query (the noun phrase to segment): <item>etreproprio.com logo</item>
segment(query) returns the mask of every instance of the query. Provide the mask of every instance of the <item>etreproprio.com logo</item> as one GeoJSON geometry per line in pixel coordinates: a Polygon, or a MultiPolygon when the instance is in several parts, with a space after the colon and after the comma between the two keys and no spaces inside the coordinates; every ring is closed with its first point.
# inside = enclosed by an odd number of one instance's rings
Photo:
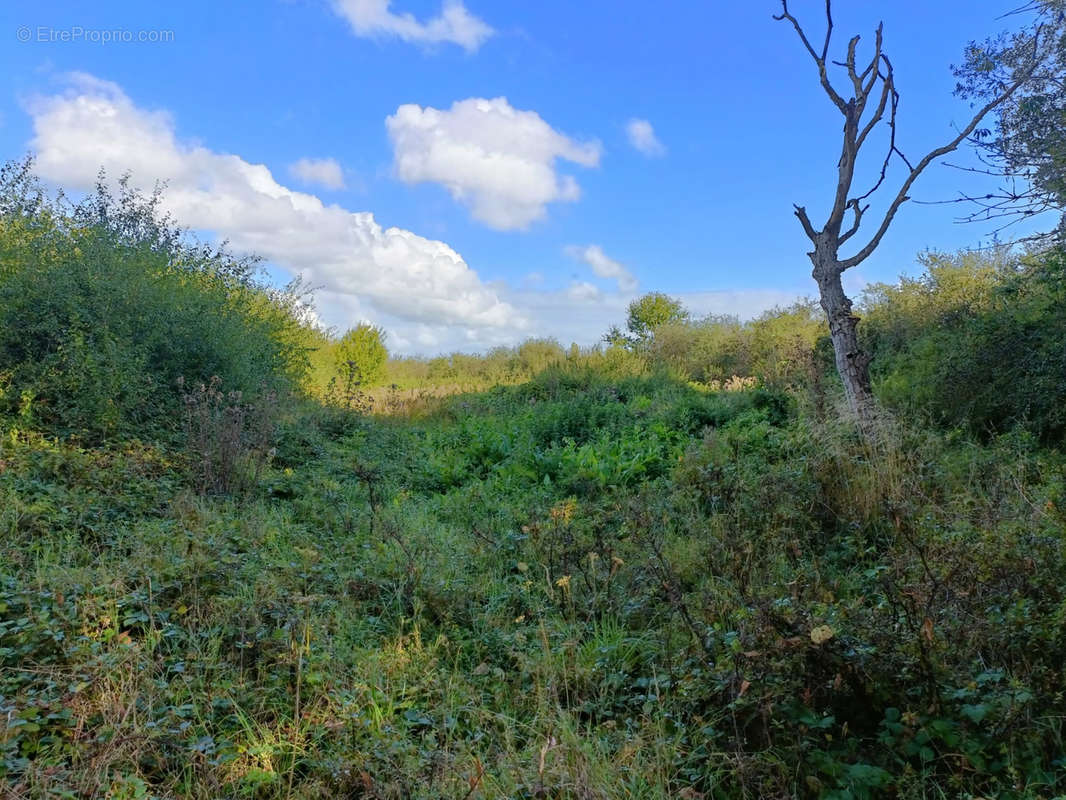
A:
{"type": "Polygon", "coordinates": [[[125,43],[165,43],[174,41],[174,30],[140,30],[117,28],[89,28],[75,25],[67,27],[39,26],[22,25],[16,29],[16,39],[21,43],[79,43],[102,44],[125,43]]]}

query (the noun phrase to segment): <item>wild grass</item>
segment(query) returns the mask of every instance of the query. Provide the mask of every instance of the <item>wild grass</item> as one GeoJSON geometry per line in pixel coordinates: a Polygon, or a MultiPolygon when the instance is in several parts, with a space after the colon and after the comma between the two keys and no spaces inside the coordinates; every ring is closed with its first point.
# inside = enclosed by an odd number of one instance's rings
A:
{"type": "Polygon", "coordinates": [[[1066,462],[1061,454],[1062,253],[991,267],[976,257],[932,263],[927,278],[878,289],[867,298],[864,325],[882,395],[899,414],[870,438],[835,420],[823,320],[808,303],[748,322],[674,315],[671,325],[639,328],[615,346],[565,350],[550,339],[482,355],[392,360],[383,387],[368,388],[350,364],[346,383],[323,395],[338,361],[297,286],[278,292],[256,281],[253,262],[196,243],[158,212],[158,198],[101,188],[76,206],[49,200],[26,162],[0,168],[0,714],[0,787],[5,798],[520,798],[1063,797],[1066,636],[1066,462]]]}
{"type": "Polygon", "coordinates": [[[246,494],[202,494],[186,457],[161,445],[76,446],[28,432],[11,418],[0,441],[0,660],[0,761],[10,797],[495,798],[906,797],[951,796],[1050,797],[1061,792],[1064,630],[1063,459],[1019,433],[986,444],[893,422],[875,453],[851,430],[800,416],[788,397],[756,388],[710,393],[667,378],[608,379],[562,369],[520,386],[436,400],[432,411],[374,417],[327,409],[283,412],[272,459],[246,494]]]}

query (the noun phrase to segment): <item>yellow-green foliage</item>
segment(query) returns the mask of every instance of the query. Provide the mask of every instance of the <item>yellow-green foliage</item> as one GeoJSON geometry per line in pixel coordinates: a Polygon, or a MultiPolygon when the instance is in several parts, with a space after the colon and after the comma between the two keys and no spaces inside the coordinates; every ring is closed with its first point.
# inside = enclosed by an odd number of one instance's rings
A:
{"type": "Polygon", "coordinates": [[[897,285],[872,287],[864,297],[862,335],[873,356],[872,368],[879,394],[889,404],[952,426],[966,427],[976,432],[1003,431],[1020,424],[1047,441],[1060,441],[1066,429],[1066,286],[1063,280],[1066,255],[1059,249],[1019,257],[1005,251],[929,254],[922,259],[927,273],[916,279],[902,279],[897,285]]]}
{"type": "Polygon", "coordinates": [[[581,348],[575,344],[566,350],[553,339],[531,339],[514,348],[499,347],[480,355],[458,353],[430,358],[395,358],[388,361],[386,382],[404,389],[448,386],[456,390],[475,390],[525,381],[551,366],[587,368],[616,377],[634,376],[663,368],[685,379],[708,384],[737,378],[753,378],[768,386],[781,388],[805,386],[820,381],[831,365],[826,359],[827,333],[822,311],[810,301],[766,312],[757,319],[743,323],[732,317],[709,317],[695,320],[677,301],[660,294],[650,294],[631,304],[630,316],[644,320],[635,322],[630,336],[608,332],[603,345],[581,348]]]}
{"type": "Polygon", "coordinates": [[[1018,264],[1006,249],[991,252],[963,251],[953,254],[931,252],[920,255],[919,260],[925,271],[918,278],[902,276],[896,284],[877,283],[866,287],[860,303],[864,341],[874,353],[886,354],[904,349],[918,337],[934,328],[947,317],[981,312],[989,309],[996,284],[1018,264]]]}
{"type": "Polygon", "coordinates": [[[651,292],[630,303],[627,313],[626,328],[633,341],[638,344],[646,344],[652,337],[657,329],[668,324],[683,322],[689,318],[689,313],[678,300],[659,292],[651,292]]]}
{"type": "Polygon", "coordinates": [[[526,380],[551,365],[561,363],[567,356],[567,352],[553,339],[530,339],[514,347],[496,347],[483,354],[456,353],[433,357],[391,358],[386,367],[386,381],[402,388],[453,385],[471,389],[510,384],[526,380]]]}
{"type": "Polygon", "coordinates": [[[448,389],[450,393],[481,390],[495,386],[511,385],[526,381],[547,370],[562,367],[569,369],[589,369],[615,377],[633,376],[645,373],[649,365],[644,357],[620,345],[581,347],[576,344],[564,349],[555,339],[532,338],[514,347],[497,347],[484,354],[457,353],[429,358],[411,357],[390,359],[386,368],[386,382],[402,389],[448,389]]]}
{"type": "Polygon", "coordinates": [[[348,331],[332,346],[335,372],[343,379],[351,376],[356,381],[366,386],[379,384],[384,376],[384,369],[388,354],[384,343],[385,335],[382,329],[367,323],[361,323],[348,331]]]}
{"type": "Polygon", "coordinates": [[[734,317],[711,316],[703,319],[670,323],[655,329],[649,350],[651,361],[666,366],[682,377],[700,382],[723,381],[733,376],[754,377],[769,386],[785,388],[807,385],[815,374],[820,375],[826,368],[818,352],[819,342],[827,336],[827,330],[822,311],[813,302],[802,302],[787,308],[768,311],[756,319],[743,323],[734,317]]]}

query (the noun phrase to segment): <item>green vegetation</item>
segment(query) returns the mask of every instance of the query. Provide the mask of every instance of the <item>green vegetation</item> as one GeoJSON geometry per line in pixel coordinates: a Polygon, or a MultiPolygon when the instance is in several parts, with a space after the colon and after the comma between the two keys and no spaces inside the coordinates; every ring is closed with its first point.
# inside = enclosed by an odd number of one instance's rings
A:
{"type": "Polygon", "coordinates": [[[952,67],[958,82],[956,95],[972,101],[985,102],[996,93],[997,87],[1026,76],[1035,53],[1044,50],[1046,62],[995,113],[995,125],[975,131],[974,141],[986,171],[1003,179],[1001,190],[980,199],[971,212],[969,219],[980,220],[1016,221],[1049,211],[1059,216],[1058,229],[1040,238],[1047,240],[1057,239],[1060,245],[1066,240],[1066,126],[1062,76],[1066,63],[1066,4],[1063,0],[1034,0],[1022,8],[1035,14],[1026,27],[1010,36],[1001,36],[969,44],[962,65],[952,67]]]}
{"type": "Polygon", "coordinates": [[[927,274],[916,280],[904,279],[898,286],[871,286],[865,302],[869,310],[864,331],[874,353],[873,371],[883,399],[902,411],[931,418],[935,423],[966,428],[976,434],[1001,433],[1018,425],[1048,443],[1061,444],[1066,431],[1066,250],[1056,250],[1015,260],[1005,253],[944,255],[932,253],[924,258],[927,274]]]}
{"type": "Polygon", "coordinates": [[[0,407],[27,423],[92,443],[113,435],[156,435],[179,414],[180,398],[174,382],[181,377],[193,385],[218,375],[228,390],[252,396],[265,392],[283,393],[297,387],[305,376],[307,331],[300,317],[301,308],[293,295],[271,291],[255,281],[254,262],[189,241],[176,226],[157,214],[158,197],[143,198],[122,184],[117,198],[101,182],[96,193],[75,206],[49,201],[32,176],[30,161],[8,164],[0,175],[0,255],[0,407]]]}
{"type": "Polygon", "coordinates": [[[690,315],[679,301],[659,292],[653,292],[629,303],[626,324],[626,331],[622,332],[619,328],[613,327],[604,337],[605,342],[611,345],[622,346],[638,350],[647,346],[652,339],[657,329],[669,324],[683,323],[688,320],[690,315]]]}
{"type": "Polygon", "coordinates": [[[337,343],[334,354],[337,370],[342,373],[348,372],[354,376],[356,380],[372,385],[380,382],[383,378],[385,365],[388,355],[384,342],[385,334],[380,328],[366,323],[362,323],[346,332],[337,343]]]}
{"type": "Polygon", "coordinates": [[[927,255],[925,276],[867,292],[864,331],[882,401],[899,412],[873,443],[832,413],[842,398],[821,316],[806,303],[747,322],[677,313],[647,328],[641,347],[564,348],[547,339],[478,356],[390,360],[380,381],[402,377],[405,388],[469,383],[511,384],[429,400],[386,389],[374,415],[322,394],[342,345],[312,325],[299,286],[277,293],[256,282],[252,264],[194,244],[157,215],[153,199],[101,191],[76,207],[45,201],[26,167],[5,172],[0,243],[0,781],[13,798],[428,798],[1053,797],[1065,794],[1066,460],[1063,456],[1062,253],[927,255]]]}

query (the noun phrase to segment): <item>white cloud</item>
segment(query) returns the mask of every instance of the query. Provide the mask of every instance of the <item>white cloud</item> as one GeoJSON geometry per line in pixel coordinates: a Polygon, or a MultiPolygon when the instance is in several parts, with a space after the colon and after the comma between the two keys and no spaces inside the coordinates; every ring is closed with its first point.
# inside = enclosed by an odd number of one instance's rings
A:
{"type": "Polygon", "coordinates": [[[633,118],[626,123],[626,134],[631,145],[640,152],[649,157],[657,157],[665,154],[666,148],[656,136],[653,126],[647,119],[633,118]]]}
{"type": "Polygon", "coordinates": [[[545,216],[547,203],[577,201],[581,191],[574,177],[556,173],[555,160],[564,159],[586,167],[598,166],[602,148],[597,141],[578,142],[553,129],[535,112],[514,109],[504,97],[492,99],[472,98],[456,102],[447,111],[410,104],[402,105],[385,122],[394,150],[394,163],[397,176],[407,183],[434,182],[445,186],[455,200],[469,207],[473,217],[498,230],[524,229],[545,216]]]}
{"type": "Polygon", "coordinates": [[[335,159],[329,158],[318,159],[302,158],[289,166],[289,174],[307,185],[319,185],[329,189],[337,190],[346,188],[343,171],[340,165],[335,159]]]}
{"type": "Polygon", "coordinates": [[[382,228],[370,212],[355,213],[279,184],[266,167],[177,138],[170,115],[137,107],[117,85],[82,74],[71,75],[68,89],[56,95],[35,98],[28,103],[35,134],[30,146],[37,152],[37,170],[42,177],[74,190],[91,188],[102,165],[113,179],[129,171],[134,185],[150,189],[156,181],[166,181],[165,207],[180,223],[227,238],[235,250],[254,252],[322,287],[334,296],[405,322],[514,330],[523,328],[527,321],[491,287],[484,284],[457,252],[443,242],[430,240],[396,227],[382,228]]]}
{"type": "MultiPolygon", "coordinates": [[[[551,290],[532,277],[520,288],[484,283],[452,247],[399,228],[382,228],[370,213],[355,213],[279,184],[267,168],[177,137],[170,115],[137,107],[115,84],[76,74],[65,91],[28,102],[35,134],[32,143],[41,176],[73,190],[92,188],[101,164],[113,178],[129,170],[135,184],[149,189],[157,179],[169,182],[164,198],[167,209],[183,224],[229,239],[236,251],[251,251],[323,288],[315,296],[320,316],[329,324],[344,328],[366,319],[387,328],[390,348],[399,354],[484,350],[499,345],[513,345],[532,335],[550,335],[565,343],[595,344],[610,325],[623,322],[632,293],[605,289],[580,281],[551,290]]],[[[770,290],[733,290],[676,295],[696,314],[734,313],[746,318],[795,299],[801,293],[770,290]]],[[[597,276],[619,279],[602,271],[610,260],[605,254],[597,276]]]]}
{"type": "Polygon", "coordinates": [[[336,11],[347,20],[356,35],[364,37],[395,37],[408,42],[424,45],[443,43],[455,43],[471,53],[477,51],[484,42],[494,34],[494,30],[486,23],[469,12],[460,0],[445,0],[439,16],[420,23],[411,13],[397,14],[390,10],[391,0],[334,0],[333,4],[336,11]]]}
{"type": "Polygon", "coordinates": [[[580,302],[593,302],[601,300],[603,295],[600,289],[591,283],[582,281],[572,283],[567,290],[567,296],[572,300],[580,302]]]}
{"type": "Polygon", "coordinates": [[[572,245],[564,248],[564,252],[570,257],[583,263],[590,267],[595,274],[600,277],[615,280],[619,289],[624,292],[634,292],[638,287],[638,282],[634,275],[621,263],[607,256],[600,245],[576,246],[572,245]]]}
{"type": "Polygon", "coordinates": [[[804,292],[774,289],[736,289],[678,293],[674,296],[697,317],[709,315],[729,315],[738,317],[742,320],[752,319],[773,308],[789,306],[805,297],[804,292]]]}

